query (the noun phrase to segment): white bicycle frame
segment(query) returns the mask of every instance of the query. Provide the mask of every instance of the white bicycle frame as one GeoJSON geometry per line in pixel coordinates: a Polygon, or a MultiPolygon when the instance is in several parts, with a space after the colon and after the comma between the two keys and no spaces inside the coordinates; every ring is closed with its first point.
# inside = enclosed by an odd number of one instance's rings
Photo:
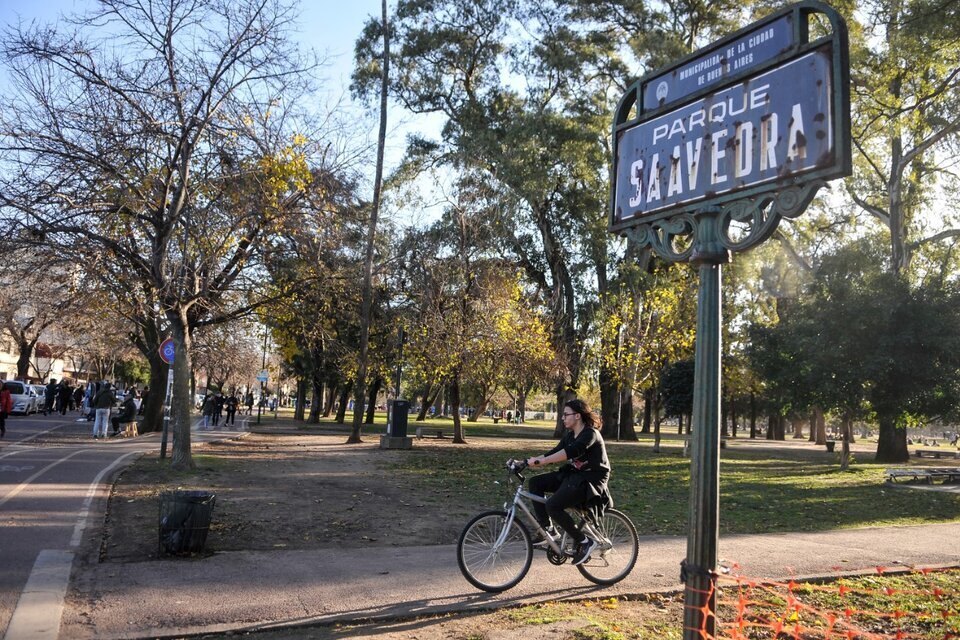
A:
{"type": "MultiPolygon", "coordinates": [[[[504,507],[508,516],[504,526],[495,544],[498,549],[505,541],[511,526],[516,517],[516,510],[518,506],[530,522],[535,526],[535,530],[540,532],[552,550],[559,555],[565,554],[562,550],[566,545],[569,535],[564,529],[559,544],[548,535],[526,503],[524,499],[540,503],[546,503],[546,498],[536,495],[524,490],[522,479],[513,497],[512,503],[505,503],[504,507]]],[[[605,551],[611,547],[610,541],[604,536],[584,517],[583,522],[583,532],[600,543],[600,550],[605,551]]]]}

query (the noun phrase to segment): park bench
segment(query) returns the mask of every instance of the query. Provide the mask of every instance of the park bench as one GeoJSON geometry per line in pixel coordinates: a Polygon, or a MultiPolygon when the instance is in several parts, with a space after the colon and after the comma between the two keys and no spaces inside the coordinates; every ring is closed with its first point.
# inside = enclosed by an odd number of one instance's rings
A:
{"type": "Polygon", "coordinates": [[[922,482],[928,484],[933,484],[934,480],[941,480],[945,483],[949,483],[960,482],[960,467],[944,468],[932,468],[911,468],[887,469],[885,473],[887,477],[887,482],[894,483],[900,480],[905,480],[911,482],[922,482]]]}
{"type": "Polygon", "coordinates": [[[917,449],[915,453],[917,457],[922,457],[926,456],[939,459],[941,456],[946,457],[960,458],[960,450],[942,449],[917,449]]]}
{"type": "Polygon", "coordinates": [[[421,439],[429,435],[442,440],[445,436],[442,428],[418,425],[416,429],[416,435],[417,439],[421,439]]]}

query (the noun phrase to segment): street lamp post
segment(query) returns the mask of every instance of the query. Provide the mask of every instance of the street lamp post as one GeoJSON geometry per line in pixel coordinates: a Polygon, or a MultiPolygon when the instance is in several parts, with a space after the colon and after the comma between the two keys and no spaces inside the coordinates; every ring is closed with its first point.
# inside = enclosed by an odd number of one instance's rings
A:
{"type": "MultiPolygon", "coordinates": [[[[258,400],[258,407],[257,424],[261,424],[261,416],[263,408],[265,381],[261,376],[260,383],[260,396],[258,400]]],[[[265,369],[268,332],[268,327],[264,325],[264,338],[261,373],[265,369]]]]}

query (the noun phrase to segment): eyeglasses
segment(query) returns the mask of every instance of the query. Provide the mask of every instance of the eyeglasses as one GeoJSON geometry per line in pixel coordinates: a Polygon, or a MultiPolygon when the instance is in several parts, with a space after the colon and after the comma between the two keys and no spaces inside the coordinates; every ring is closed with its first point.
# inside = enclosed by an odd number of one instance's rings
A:
{"type": "Polygon", "coordinates": [[[576,413],[565,412],[561,415],[563,415],[563,417],[567,417],[579,415],[576,413]]]}

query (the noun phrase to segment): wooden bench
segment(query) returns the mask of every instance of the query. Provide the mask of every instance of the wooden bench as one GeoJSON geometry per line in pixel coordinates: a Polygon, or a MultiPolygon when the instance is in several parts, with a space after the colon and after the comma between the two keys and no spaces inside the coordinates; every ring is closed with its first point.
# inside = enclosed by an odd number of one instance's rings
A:
{"type": "Polygon", "coordinates": [[[960,450],[940,449],[917,449],[915,453],[918,458],[921,457],[927,456],[939,459],[941,456],[946,457],[960,458],[960,450]]]}
{"type": "Polygon", "coordinates": [[[905,480],[911,482],[922,482],[928,484],[933,484],[934,480],[940,479],[945,483],[951,483],[960,482],[960,467],[946,468],[932,468],[911,468],[887,469],[885,473],[887,477],[887,482],[894,483],[900,480],[905,480]]]}
{"type": "Polygon", "coordinates": [[[441,428],[418,425],[416,429],[416,435],[417,439],[423,439],[427,434],[439,439],[445,438],[443,429],[441,428]]]}
{"type": "Polygon", "coordinates": [[[120,425],[122,429],[120,433],[123,437],[135,437],[139,435],[138,428],[138,424],[135,420],[134,422],[123,423],[120,425]]]}

